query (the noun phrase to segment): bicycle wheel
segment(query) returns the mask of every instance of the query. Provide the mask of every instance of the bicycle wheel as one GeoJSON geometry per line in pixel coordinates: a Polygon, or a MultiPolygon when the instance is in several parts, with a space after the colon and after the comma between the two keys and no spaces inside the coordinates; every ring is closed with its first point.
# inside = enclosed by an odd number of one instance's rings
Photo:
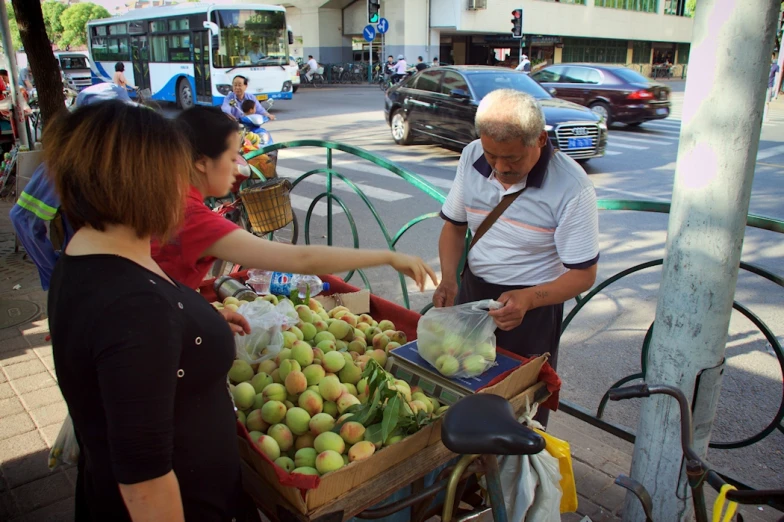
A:
{"type": "Polygon", "coordinates": [[[282,228],[272,232],[268,236],[269,240],[281,243],[292,244],[297,244],[299,228],[298,225],[298,221],[296,213],[294,213],[292,222],[282,228]]]}

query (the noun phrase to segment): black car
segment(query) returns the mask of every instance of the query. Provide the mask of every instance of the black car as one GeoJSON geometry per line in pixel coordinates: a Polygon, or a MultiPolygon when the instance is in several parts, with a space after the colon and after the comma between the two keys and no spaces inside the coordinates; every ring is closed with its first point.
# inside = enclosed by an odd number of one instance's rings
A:
{"type": "Polygon", "coordinates": [[[588,64],[570,64],[551,65],[530,76],[547,89],[555,89],[555,96],[590,108],[605,119],[608,124],[617,122],[635,126],[647,121],[666,118],[670,113],[670,87],[649,80],[637,72],[622,66],[612,66],[588,64]]]}
{"type": "Polygon", "coordinates": [[[528,93],[538,100],[543,110],[546,122],[546,129],[554,146],[575,159],[586,159],[604,156],[607,136],[607,127],[600,117],[590,110],[575,104],[557,99],[525,73],[493,67],[479,66],[430,67],[386,91],[385,116],[397,144],[410,144],[416,134],[450,146],[465,146],[477,138],[474,123],[478,103],[491,91],[504,88],[509,88],[528,93]]]}

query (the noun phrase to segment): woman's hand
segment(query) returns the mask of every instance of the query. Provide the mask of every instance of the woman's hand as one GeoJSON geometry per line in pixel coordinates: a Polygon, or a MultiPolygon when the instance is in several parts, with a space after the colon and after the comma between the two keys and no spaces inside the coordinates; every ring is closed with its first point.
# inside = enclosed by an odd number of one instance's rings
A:
{"type": "Polygon", "coordinates": [[[227,321],[231,329],[233,334],[243,335],[251,333],[250,326],[246,318],[239,313],[225,309],[219,310],[219,311],[227,321]]]}
{"type": "Polygon", "coordinates": [[[268,116],[270,120],[276,120],[276,116],[270,113],[268,113],[268,116]]]}
{"type": "Polygon", "coordinates": [[[419,287],[420,291],[424,291],[428,275],[434,284],[438,286],[438,280],[436,275],[432,268],[428,265],[419,257],[402,254],[394,252],[390,265],[396,270],[413,279],[419,287]]]}

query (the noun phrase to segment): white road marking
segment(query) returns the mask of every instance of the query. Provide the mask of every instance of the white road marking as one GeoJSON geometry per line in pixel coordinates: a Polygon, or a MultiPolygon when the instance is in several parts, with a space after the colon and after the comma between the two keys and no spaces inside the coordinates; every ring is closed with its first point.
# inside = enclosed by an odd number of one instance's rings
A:
{"type": "Polygon", "coordinates": [[[765,149],[758,152],[756,160],[759,161],[781,154],[784,154],[784,145],[777,146],[765,149]]]}
{"type": "Polygon", "coordinates": [[[670,142],[677,141],[680,139],[677,137],[668,135],[660,134],[658,129],[656,129],[657,134],[646,133],[632,132],[616,131],[611,134],[612,139],[617,138],[627,138],[646,139],[646,138],[658,140],[664,140],[670,142]]]}
{"type": "Polygon", "coordinates": [[[634,145],[623,144],[614,142],[610,139],[609,141],[608,139],[607,147],[615,147],[627,149],[638,150],[648,150],[649,148],[650,147],[645,147],[634,145]]]}
{"type": "Polygon", "coordinates": [[[669,202],[669,199],[658,196],[619,189],[612,188],[599,186],[595,186],[597,191],[604,191],[616,193],[621,194],[628,196],[645,200],[657,200],[663,202],[669,202]]]}
{"type": "MultiPolygon", "coordinates": [[[[375,187],[362,183],[354,183],[369,197],[384,201],[397,201],[410,198],[410,195],[385,189],[375,187]]],[[[296,169],[278,166],[276,170],[280,176],[291,179],[295,179],[305,172],[296,169]]],[[[333,189],[351,193],[355,193],[353,189],[341,180],[334,179],[333,189]]],[[[325,179],[319,175],[306,178],[303,182],[325,186],[325,179]]]]}
{"type": "Polygon", "coordinates": [[[634,143],[638,143],[650,145],[671,145],[668,142],[656,141],[652,139],[644,139],[628,137],[629,136],[615,134],[610,137],[611,140],[617,140],[628,141],[634,143]]]}
{"type": "MultiPolygon", "coordinates": [[[[306,197],[291,193],[290,195],[292,207],[303,212],[307,212],[312,202],[312,198],[306,197]]],[[[313,214],[320,217],[327,217],[327,210],[326,197],[324,199],[318,202],[314,208],[313,214]]],[[[342,209],[338,204],[333,204],[333,215],[343,213],[342,209]]]]}
{"type": "Polygon", "coordinates": [[[622,153],[622,152],[607,150],[605,150],[605,155],[610,156],[617,155],[621,155],[622,153]]]}

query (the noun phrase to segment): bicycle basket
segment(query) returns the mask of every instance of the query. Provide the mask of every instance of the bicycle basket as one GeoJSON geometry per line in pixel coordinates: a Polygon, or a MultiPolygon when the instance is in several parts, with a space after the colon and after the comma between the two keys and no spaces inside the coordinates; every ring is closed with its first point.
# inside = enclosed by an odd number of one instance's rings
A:
{"type": "Polygon", "coordinates": [[[286,179],[274,179],[258,183],[240,192],[240,196],[247,212],[249,220],[254,232],[262,234],[271,232],[284,227],[293,220],[293,212],[290,199],[291,182],[286,179]]]}

